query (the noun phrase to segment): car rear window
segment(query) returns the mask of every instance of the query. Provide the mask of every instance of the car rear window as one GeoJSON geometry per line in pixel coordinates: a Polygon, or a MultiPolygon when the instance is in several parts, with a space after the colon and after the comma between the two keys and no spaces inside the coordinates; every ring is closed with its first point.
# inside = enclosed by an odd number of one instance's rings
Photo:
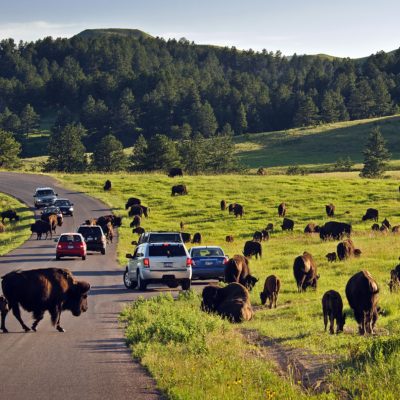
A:
{"type": "Polygon", "coordinates": [[[82,239],[80,235],[64,235],[60,236],[60,242],[82,242],[82,239]]]}
{"type": "Polygon", "coordinates": [[[88,226],[86,227],[79,227],[78,232],[79,233],[80,233],[84,236],[97,235],[101,235],[102,233],[100,229],[101,229],[100,227],[88,226]]]}
{"type": "Polygon", "coordinates": [[[55,205],[60,206],[69,206],[70,204],[71,203],[67,200],[56,200],[55,205]]]}
{"type": "Polygon", "coordinates": [[[172,242],[181,242],[181,238],[179,234],[172,233],[170,234],[151,234],[150,237],[149,242],[155,243],[172,242]]]}
{"type": "Polygon", "coordinates": [[[173,245],[165,244],[167,245],[151,246],[149,248],[149,256],[152,257],[175,257],[186,256],[185,248],[181,245],[173,245]]]}
{"type": "Polygon", "coordinates": [[[205,248],[201,249],[193,249],[191,252],[192,257],[217,257],[224,256],[222,249],[218,248],[209,249],[205,248]]]}

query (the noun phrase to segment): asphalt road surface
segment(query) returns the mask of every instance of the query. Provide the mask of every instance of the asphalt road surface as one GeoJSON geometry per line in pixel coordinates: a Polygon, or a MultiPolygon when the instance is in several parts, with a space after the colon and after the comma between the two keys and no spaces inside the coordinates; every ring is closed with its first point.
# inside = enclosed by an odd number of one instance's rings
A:
{"type": "MultiPolygon", "coordinates": [[[[90,400],[109,399],[113,400],[126,399],[156,399],[160,398],[153,380],[139,364],[133,361],[123,339],[123,331],[118,325],[117,316],[124,304],[133,300],[138,296],[137,292],[126,290],[122,283],[122,269],[116,262],[116,242],[107,248],[106,256],[99,253],[90,253],[84,262],[80,258],[55,260],[55,244],[53,240],[36,240],[36,236],[14,251],[0,258],[0,276],[17,268],[26,269],[55,267],[70,268],[78,279],[87,281],[92,285],[88,300],[89,310],[79,317],[74,317],[68,310],[62,313],[61,324],[67,332],[60,333],[51,325],[48,313],[39,325],[36,333],[32,332],[24,333],[11,311],[8,315],[6,323],[9,333],[5,334],[0,333],[0,400],[78,399],[90,400]]],[[[87,218],[110,214],[110,210],[103,203],[82,193],[66,190],[49,177],[29,174],[0,173],[0,191],[14,196],[33,207],[33,194],[36,187],[51,186],[58,192],[59,196],[69,198],[74,204],[74,217],[65,217],[63,226],[57,229],[57,235],[62,232],[74,231],[87,218]]],[[[31,315],[23,311],[22,318],[29,327],[32,323],[31,315]]],[[[159,290],[148,290],[145,295],[150,296],[159,290]]]]}

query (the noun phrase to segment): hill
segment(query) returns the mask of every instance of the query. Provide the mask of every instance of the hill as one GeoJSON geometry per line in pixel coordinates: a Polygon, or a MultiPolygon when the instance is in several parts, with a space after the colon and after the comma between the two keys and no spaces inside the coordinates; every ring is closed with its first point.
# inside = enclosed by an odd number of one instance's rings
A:
{"type": "Polygon", "coordinates": [[[109,28],[104,29],[87,29],[81,32],[74,36],[79,38],[92,39],[97,38],[101,36],[107,36],[126,37],[139,39],[140,38],[151,38],[152,36],[140,30],[136,29],[129,29],[109,28]]]}

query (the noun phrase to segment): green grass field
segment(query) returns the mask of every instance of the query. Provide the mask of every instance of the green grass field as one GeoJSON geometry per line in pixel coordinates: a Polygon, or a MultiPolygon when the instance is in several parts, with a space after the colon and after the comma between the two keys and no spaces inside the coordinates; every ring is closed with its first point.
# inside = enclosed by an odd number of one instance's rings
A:
{"type": "Polygon", "coordinates": [[[25,242],[31,236],[30,226],[34,221],[32,212],[23,204],[16,199],[0,192],[0,211],[5,211],[9,209],[15,210],[20,217],[19,222],[14,221],[10,223],[7,218],[4,223],[6,232],[0,233],[0,256],[5,254],[16,248],[25,242]]]}
{"type": "MultiPolygon", "coordinates": [[[[268,242],[263,244],[263,259],[250,261],[251,272],[260,279],[251,295],[253,305],[260,305],[259,294],[266,276],[272,273],[282,278],[282,288],[276,310],[259,310],[253,320],[240,326],[228,327],[238,341],[239,328],[253,329],[287,346],[304,349],[317,354],[335,354],[338,358],[337,366],[343,369],[340,376],[333,374],[329,378],[333,386],[349,393],[350,398],[393,398],[394,389],[400,389],[399,369],[400,341],[400,327],[399,294],[390,294],[387,285],[391,269],[397,265],[400,251],[400,235],[371,233],[372,222],[360,222],[364,211],[370,207],[379,208],[381,221],[387,217],[393,225],[400,224],[399,179],[365,180],[358,178],[356,173],[323,174],[304,177],[231,175],[186,177],[174,180],[162,175],[56,175],[66,184],[103,200],[113,208],[115,213],[125,216],[124,223],[119,232],[118,257],[122,267],[126,262],[124,255],[134,249],[129,243],[138,237],[131,232],[124,204],[128,197],[135,196],[151,208],[150,217],[142,222],[146,230],[178,230],[180,221],[186,223],[186,232],[202,232],[205,244],[221,245],[229,255],[241,253],[245,240],[250,240],[254,231],[262,229],[270,222],[277,228],[268,242]],[[356,322],[349,316],[344,335],[332,336],[324,332],[321,311],[321,299],[324,292],[330,289],[338,290],[344,296],[344,288],[351,274],[367,268],[380,285],[380,304],[387,314],[378,319],[378,337],[359,337],[356,333],[356,322]],[[336,249],[336,241],[321,242],[318,236],[308,236],[303,233],[304,226],[311,221],[321,224],[327,221],[324,206],[332,201],[336,206],[336,220],[351,223],[355,232],[353,238],[355,245],[362,250],[361,258],[328,265],[324,255],[336,249]],[[293,259],[307,250],[314,256],[321,276],[317,290],[298,295],[292,271],[293,259]],[[288,217],[295,220],[294,233],[282,233],[276,207],[283,200],[288,205],[288,217]],[[246,212],[242,220],[219,210],[220,199],[243,204],[246,212]],[[170,197],[171,185],[185,182],[189,192],[188,196],[170,197]],[[102,189],[105,178],[111,179],[113,186],[112,192],[104,193],[102,189]],[[373,387],[376,395],[363,395],[359,393],[361,386],[370,392],[373,387]],[[234,235],[235,243],[225,244],[225,235],[234,235]],[[371,350],[374,345],[379,351],[371,350]]],[[[202,383],[185,368],[185,350],[182,344],[176,346],[177,353],[172,367],[166,359],[166,350],[149,347],[140,355],[156,379],[175,393],[171,398],[202,398],[202,383]],[[167,376],[171,367],[185,382],[167,376]],[[193,397],[183,394],[189,384],[193,397]]],[[[296,398],[298,390],[289,395],[289,390],[298,389],[298,385],[281,379],[282,384],[275,393],[276,398],[296,398]]],[[[265,385],[260,383],[252,395],[225,398],[264,398],[265,385]]],[[[190,318],[205,318],[198,309],[199,299],[188,300],[193,310],[190,318]]],[[[214,388],[209,378],[208,399],[215,389],[218,394],[220,378],[216,378],[214,388]]],[[[190,358],[194,369],[201,366],[201,357],[190,358]]],[[[219,344],[223,346],[226,324],[216,330],[222,335],[219,344]]],[[[244,343],[237,355],[248,352],[248,345],[244,343]]],[[[344,299],[345,311],[351,315],[346,299],[344,299]]],[[[223,364],[225,369],[229,369],[229,358],[223,364]]],[[[216,375],[223,371],[217,368],[216,375]]],[[[232,377],[232,370],[226,375],[232,377]]]]}

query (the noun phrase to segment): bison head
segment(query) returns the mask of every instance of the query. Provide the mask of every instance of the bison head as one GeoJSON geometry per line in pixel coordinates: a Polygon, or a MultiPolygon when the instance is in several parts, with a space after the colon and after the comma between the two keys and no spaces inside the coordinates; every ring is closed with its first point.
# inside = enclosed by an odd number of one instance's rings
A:
{"type": "Polygon", "coordinates": [[[122,224],[122,217],[118,216],[113,216],[113,218],[112,223],[114,227],[120,227],[122,224]]]}
{"type": "Polygon", "coordinates": [[[218,305],[219,300],[218,299],[218,293],[220,289],[219,287],[211,285],[204,287],[202,294],[202,298],[203,298],[201,305],[201,310],[207,312],[214,312],[216,309],[218,305]]]}
{"type": "Polygon", "coordinates": [[[70,310],[74,316],[80,316],[82,312],[86,312],[88,308],[87,295],[90,289],[90,284],[84,281],[77,281],[71,285],[69,290],[67,293],[67,299],[63,306],[63,310],[70,310]]]}
{"type": "Polygon", "coordinates": [[[266,304],[267,299],[267,295],[264,291],[260,293],[261,304],[264,305],[266,304]]]}
{"type": "Polygon", "coordinates": [[[252,289],[258,281],[259,280],[255,277],[251,275],[247,275],[243,280],[243,284],[250,292],[252,289]]]}

